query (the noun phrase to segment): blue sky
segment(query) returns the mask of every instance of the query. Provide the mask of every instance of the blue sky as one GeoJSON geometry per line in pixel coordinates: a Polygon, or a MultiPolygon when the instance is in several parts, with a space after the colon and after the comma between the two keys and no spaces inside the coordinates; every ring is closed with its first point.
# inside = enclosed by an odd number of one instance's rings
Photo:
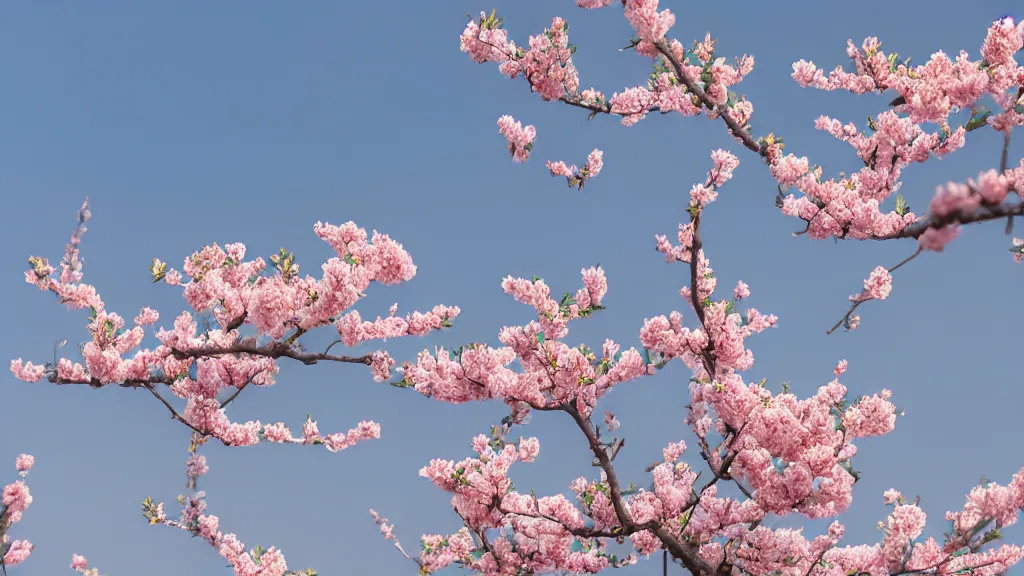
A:
{"type": "MultiPolygon", "coordinates": [[[[1000,224],[971,228],[943,254],[926,254],[896,274],[891,299],[862,306],[862,326],[855,332],[824,336],[874,265],[892,265],[914,250],[913,243],[832,243],[791,237],[799,225],[773,208],[774,182],[754,155],[730,141],[721,122],[656,115],[631,128],[542,100],[489,65],[474,65],[457,47],[466,16],[493,5],[463,2],[7,3],[0,11],[0,63],[8,87],[0,92],[0,320],[3,357],[47,361],[56,340],[85,341],[85,314],[68,312],[22,280],[28,255],[59,259],[82,198],[90,196],[94,215],[83,243],[85,280],[97,286],[111,310],[128,317],[150,304],[168,321],[186,307],[177,289],[149,283],[146,267],[154,256],[176,265],[203,244],[241,241],[264,258],[285,245],[311,273],[332,253],[311,231],[314,221],[354,222],[404,242],[420,269],[412,283],[372,289],[358,308],[364,317],[384,314],[393,301],[407,311],[448,303],[464,310],[451,331],[387,343],[400,362],[426,347],[496,340],[501,326],[528,322],[533,314],[500,291],[501,277],[540,275],[559,293],[579,287],[579,269],[600,262],[609,276],[608,311],[573,326],[568,341],[598,347],[605,337],[636,346],[643,318],[686,309],[677,292],[688,276],[684,267],[666,265],[653,248],[654,234],[672,234],[683,217],[688,188],[706,172],[712,147],[735,149],[741,166],[704,218],[704,241],[722,287],[749,282],[753,306],[780,317],[778,328],[749,340],[757,361],[747,377],[808,395],[829,379],[836,360],[851,361],[844,381],[855,394],[891,388],[905,414],[890,437],[861,441],[854,509],[843,517],[849,543],[876,542],[887,487],[922,497],[931,535],[942,535],[944,511],[958,508],[982,474],[1003,484],[1024,464],[1018,421],[1024,398],[1019,367],[1020,309],[1011,300],[1023,269],[1011,263],[1000,224]],[[580,193],[546,174],[544,159],[581,163],[594,146],[605,150],[605,170],[580,193]],[[494,122],[506,113],[538,128],[533,160],[513,166],[494,122]]],[[[461,525],[446,496],[416,472],[431,459],[469,456],[468,440],[502,418],[501,404],[449,406],[373,382],[367,370],[350,366],[302,366],[284,362],[277,386],[243,393],[228,415],[298,425],[311,410],[324,431],[346,430],[363,418],[381,422],[383,437],[338,454],[298,446],[207,447],[209,508],[248,545],[280,546],[293,568],[315,567],[322,574],[408,574],[416,570],[378,534],[367,511],[372,506],[394,522],[406,547],[417,550],[419,534],[455,531],[461,525]]],[[[146,495],[169,503],[183,490],[188,433],[146,392],[18,382],[5,370],[0,387],[0,483],[14,480],[13,459],[23,451],[38,458],[29,480],[35,500],[11,537],[32,539],[37,551],[14,575],[67,573],[72,552],[111,575],[229,574],[215,550],[171,528],[146,526],[138,507],[146,495]]],[[[781,134],[792,152],[809,155],[830,174],[858,169],[853,149],[812,128],[820,113],[861,124],[889,98],[801,90],[789,77],[791,62],[806,57],[827,69],[846,62],[845,39],[878,35],[886,48],[922,62],[935,50],[977,54],[988,24],[1011,10],[1011,0],[834,3],[792,0],[786,3],[663,3],[679,15],[672,35],[687,43],[711,30],[722,55],[754,54],[756,70],[739,88],[755,103],[754,132],[781,134]]],[[[558,15],[568,18],[583,84],[611,93],[645,81],[650,61],[616,49],[627,43],[631,28],[616,8],[586,13],[566,1],[497,3],[513,38],[522,45],[558,15]]],[[[668,442],[690,437],[683,422],[688,371],[680,364],[611,393],[602,407],[616,411],[628,442],[616,462],[622,478],[646,485],[644,469],[668,442]]],[[[538,461],[512,467],[516,485],[542,495],[565,491],[573,477],[594,474],[583,438],[563,414],[540,414],[524,432],[542,439],[538,461]]],[[[921,212],[938,184],[974,176],[998,163],[1000,137],[976,132],[955,156],[906,169],[904,195],[921,212]]],[[[306,343],[311,347],[331,342],[332,330],[324,328],[306,343]]],[[[642,563],[627,574],[650,573],[661,566],[642,563]]],[[[1024,139],[1011,146],[1011,161],[1022,157],[1024,139]]]]}

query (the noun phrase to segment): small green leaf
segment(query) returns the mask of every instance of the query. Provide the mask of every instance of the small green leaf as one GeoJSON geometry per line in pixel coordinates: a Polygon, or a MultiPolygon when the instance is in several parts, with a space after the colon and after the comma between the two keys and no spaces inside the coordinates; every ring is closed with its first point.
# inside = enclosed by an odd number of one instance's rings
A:
{"type": "Polygon", "coordinates": [[[972,131],[981,128],[987,124],[987,119],[992,116],[992,112],[984,109],[975,112],[964,128],[968,131],[972,131]]]}
{"type": "Polygon", "coordinates": [[[896,211],[898,215],[902,216],[910,211],[909,205],[906,200],[901,194],[897,193],[896,200],[896,211]]]}

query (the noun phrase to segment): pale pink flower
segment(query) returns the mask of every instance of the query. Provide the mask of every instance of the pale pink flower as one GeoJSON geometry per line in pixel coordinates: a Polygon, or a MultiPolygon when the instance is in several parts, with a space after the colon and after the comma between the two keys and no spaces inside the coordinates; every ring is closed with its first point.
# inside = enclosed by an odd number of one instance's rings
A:
{"type": "Polygon", "coordinates": [[[538,439],[534,437],[521,439],[518,448],[518,457],[521,462],[531,462],[538,456],[540,447],[538,439]]]}
{"type": "Polygon", "coordinates": [[[837,378],[846,372],[848,368],[848,361],[844,359],[837,363],[834,369],[834,373],[837,378]]]}
{"type": "Polygon", "coordinates": [[[887,504],[893,504],[902,501],[903,497],[901,493],[894,489],[889,489],[884,492],[883,495],[884,502],[887,504]]]}
{"type": "Polygon", "coordinates": [[[533,146],[533,142],[536,136],[536,131],[535,127],[531,125],[524,128],[520,122],[508,115],[500,116],[498,121],[499,131],[508,141],[508,149],[513,158],[513,162],[525,162],[530,156],[533,146]]]}
{"type": "Polygon", "coordinates": [[[744,281],[739,281],[734,291],[734,299],[738,301],[750,297],[750,290],[748,285],[744,281]]]}
{"type": "Polygon", "coordinates": [[[35,365],[31,362],[23,362],[21,358],[10,361],[10,370],[15,377],[26,382],[37,382],[45,375],[45,366],[35,365]]]}
{"type": "Polygon", "coordinates": [[[7,551],[2,558],[0,564],[8,566],[13,566],[23,562],[29,557],[35,546],[30,542],[26,540],[15,540],[11,542],[7,551]]]}
{"type": "Polygon", "coordinates": [[[31,470],[35,461],[33,455],[24,454],[20,454],[15,461],[16,470],[24,476],[27,472],[31,470]]]}
{"type": "Polygon", "coordinates": [[[870,274],[868,278],[864,282],[864,289],[860,294],[849,297],[851,301],[861,301],[874,299],[885,300],[891,292],[892,288],[892,277],[888,270],[881,266],[877,266],[870,274]]]}

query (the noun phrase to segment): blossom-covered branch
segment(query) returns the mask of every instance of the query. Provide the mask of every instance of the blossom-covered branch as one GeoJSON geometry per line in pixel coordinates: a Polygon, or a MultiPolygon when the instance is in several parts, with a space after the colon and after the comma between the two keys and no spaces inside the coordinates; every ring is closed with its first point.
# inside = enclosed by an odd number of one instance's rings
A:
{"type": "Polygon", "coordinates": [[[15,461],[15,467],[21,479],[4,486],[0,494],[0,567],[6,574],[6,567],[16,565],[25,561],[34,549],[33,544],[27,540],[10,540],[9,531],[12,525],[20,521],[24,512],[33,500],[29,489],[23,480],[34,465],[34,457],[27,454],[20,454],[15,461]]]}
{"type": "MultiPolygon", "coordinates": [[[[178,520],[167,518],[163,502],[157,503],[147,496],[142,505],[143,516],[152,524],[160,524],[182,530],[202,539],[215,548],[223,558],[229,562],[236,576],[317,576],[317,571],[310,569],[302,571],[289,570],[283,553],[275,547],[264,549],[260,545],[249,551],[234,533],[226,533],[220,530],[220,520],[218,516],[206,513],[207,507],[206,492],[198,489],[198,478],[208,472],[206,457],[192,450],[186,462],[187,487],[190,491],[190,495],[179,495],[177,501],[182,507],[178,520]]],[[[84,567],[85,558],[79,557],[84,567]]]]}
{"type": "MultiPolygon", "coordinates": [[[[802,86],[828,90],[845,90],[856,93],[896,91],[891,108],[868,120],[867,130],[821,115],[815,126],[852,145],[865,167],[850,175],[824,180],[823,170],[805,158],[785,153],[782,138],[772,134],[755,138],[749,123],[754,110],[749,100],[731,91],[753,68],[754,59],[746,54],[731,65],[717,55],[711,34],[688,49],[667,35],[677,19],[670,9],[660,9],[658,0],[620,0],[625,16],[635,31],[628,48],[652,59],[655,65],[646,85],[628,88],[608,98],[594,88],[584,89],[572,60],[576,47],[568,42],[568,22],[557,16],[543,34],[530,37],[528,51],[508,39],[503,20],[493,13],[470,21],[460,37],[461,49],[475,62],[497,62],[501,73],[513,79],[521,75],[546,102],[556,100],[591,112],[618,115],[628,127],[654,112],[721,118],[737,141],[760,156],[780,185],[776,203],[783,213],[806,222],[801,233],[815,239],[884,239],[915,238],[922,250],[939,251],[957,236],[960,225],[1006,219],[1009,232],[1014,217],[1024,214],[1024,162],[1008,169],[1006,156],[1012,128],[1024,124],[1024,68],[1014,59],[1024,46],[1024,25],[1007,16],[993,23],[982,46],[980,60],[972,60],[965,51],[953,60],[940,50],[925,65],[911,66],[909,58],[901,61],[898,54],[884,54],[877,38],[867,38],[859,48],[849,41],[847,51],[856,69],[850,73],[838,67],[826,76],[812,61],[794,62],[792,77],[802,86]],[[916,216],[900,191],[902,170],[908,165],[942,157],[964,146],[967,132],[988,126],[1005,134],[999,170],[983,173],[978,181],[939,187],[927,214],[916,216]],[[999,107],[994,113],[979,105],[983,97],[991,97],[999,107]],[[958,126],[953,117],[963,111],[971,112],[958,126]],[[938,131],[924,129],[923,124],[937,125],[938,131]],[[793,187],[800,195],[784,192],[793,187]],[[890,197],[893,204],[882,208],[890,197]]],[[[592,9],[610,6],[611,0],[577,0],[579,7],[592,9]]],[[[1024,242],[1015,240],[1011,253],[1020,254],[1024,242]]]]}
{"type": "MultiPolygon", "coordinates": [[[[97,388],[108,385],[146,389],[169,410],[173,418],[199,433],[217,438],[228,446],[250,445],[262,441],[287,442],[293,437],[284,424],[234,423],[225,415],[225,408],[244,388],[274,385],[281,357],[311,365],[322,361],[368,365],[376,381],[388,380],[394,361],[384,350],[357,357],[304,350],[298,339],[309,331],[333,323],[342,343],[350,347],[369,340],[423,335],[450,326],[460,308],[440,305],[427,312],[397,317],[397,304],[391,307],[388,318],[364,321],[357,310],[351,310],[371,283],[394,284],[410,280],[417,270],[403,246],[377,231],[371,236],[351,222],[338,226],[317,222],[313,231],[338,254],[322,265],[323,277],[301,276],[293,254],[284,250],[270,257],[273,275],[263,275],[268,265],[261,257],[247,262],[244,244],[210,245],[184,260],[184,276],[156,259],[151,267],[153,281],[181,287],[187,302],[196,313],[209,313],[219,327],[200,330],[198,318],[189,312],[180,313],[170,330],[162,328],[154,332],[161,345],[153,349],[138,349],[145,335],[145,327],[156,323],[161,315],[147,306],[134,319],[134,327],[128,329],[124,318],[108,310],[94,286],[83,283],[79,245],[91,215],[86,201],[78,213],[78,223],[60,264],[60,274],[43,258],[31,257],[26,281],[54,295],[71,310],[88,309],[91,340],[81,347],[84,364],[56,357],[41,366],[18,358],[9,365],[15,376],[31,383],[45,378],[56,384],[85,384],[97,388]],[[163,386],[186,405],[179,411],[159,392],[163,386]],[[242,336],[243,327],[254,329],[256,335],[242,336]],[[217,400],[224,393],[231,394],[226,401],[217,400]]],[[[372,421],[360,422],[361,437],[378,437],[380,427],[372,421]]],[[[334,450],[335,442],[325,442],[327,448],[334,450]]]]}
{"type": "MultiPolygon", "coordinates": [[[[234,533],[226,533],[220,530],[220,520],[218,516],[206,513],[207,507],[206,492],[198,489],[198,478],[208,472],[206,457],[194,451],[194,445],[186,462],[186,485],[190,492],[188,495],[178,495],[177,502],[182,508],[177,519],[167,518],[163,502],[158,503],[147,497],[142,504],[143,515],[151,525],[160,524],[184,531],[205,541],[217,550],[220,555],[229,562],[235,576],[317,576],[317,571],[310,569],[299,571],[289,569],[283,553],[275,547],[265,549],[260,545],[248,551],[234,533]]],[[[99,576],[97,568],[89,568],[86,557],[74,553],[70,568],[86,576],[99,576]]]]}

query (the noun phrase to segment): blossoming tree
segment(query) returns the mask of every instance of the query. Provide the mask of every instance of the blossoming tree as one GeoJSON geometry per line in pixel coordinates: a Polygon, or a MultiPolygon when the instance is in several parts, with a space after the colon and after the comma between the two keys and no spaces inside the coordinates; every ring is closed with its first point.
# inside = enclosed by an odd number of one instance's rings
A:
{"type": "MultiPolygon", "coordinates": [[[[537,311],[537,321],[501,329],[498,347],[483,344],[421,352],[415,362],[405,362],[391,383],[445,403],[502,400],[510,411],[500,424],[471,440],[474,455],[458,461],[435,458],[419,473],[447,492],[465,527],[455,533],[423,535],[419,555],[406,554],[389,520],[371,511],[383,534],[425,574],[453,565],[489,575],[598,571],[631,564],[658,551],[695,575],[1002,574],[1024,557],[1024,547],[997,543],[1024,505],[1024,471],[1003,484],[986,483],[971,490],[962,509],[945,515],[952,527],[944,541],[920,538],[927,518],[921,506],[891,489],[880,496],[892,507],[878,544],[840,545],[845,528],[835,521],[819,536],[763,525],[769,515],[832,519],[851,507],[857,439],[888,434],[898,418],[889,390],[853,399],[840,381],[848,366],[843,360],[815,395],[804,399],[744,378],[754,364],[745,340],[774,326],[778,318],[743,306],[751,291],[743,281],[723,296],[701,237],[701,220],[741,162],[732,152],[714,149],[708,175],[690,189],[688,215],[673,241],[658,235],[655,245],[666,261],[688,266],[690,282],[679,291],[689,310],[643,320],[639,351],[606,339],[600,351],[567,343],[569,323],[600,312],[609,285],[600,266],[581,270],[583,287],[556,300],[544,280],[507,277],[501,289],[537,311]],[[697,437],[696,447],[675,439],[667,443],[646,487],[625,484],[614,462],[625,441],[614,433],[621,423],[598,403],[614,387],[655,373],[677,358],[693,371],[686,421],[697,437]],[[571,482],[571,495],[538,496],[512,486],[511,465],[534,460],[541,446],[537,438],[510,438],[534,410],[556,412],[571,421],[589,447],[597,473],[571,482]]],[[[1012,220],[1023,213],[1024,159],[1011,168],[1007,152],[1012,128],[1024,123],[1024,69],[1014,58],[1024,45],[1024,24],[1005,17],[989,27],[978,62],[963,52],[953,61],[940,51],[921,67],[882,52],[877,38],[847,48],[855,70],[824,73],[808,60],[793,64],[793,78],[804,87],[898,94],[889,108],[870,119],[867,132],[824,116],[815,125],[853,146],[865,167],[855,174],[824,180],[822,167],[785,152],[781,136],[752,134],[753,104],[730,91],[755,65],[748,55],[726,64],[709,35],[690,49],[667,36],[676,17],[655,0],[621,0],[625,16],[636,32],[630,47],[655,61],[649,82],[608,97],[594,89],[581,89],[565,20],[558,18],[525,49],[510,41],[496,12],[471,20],[461,35],[461,47],[475,62],[493,62],[510,78],[522,77],[544,99],[619,118],[629,127],[653,112],[720,118],[741,146],[758,155],[779,184],[778,208],[804,222],[802,233],[814,239],[917,239],[915,253],[893,268],[875,268],[836,327],[856,328],[860,303],[889,296],[893,271],[924,250],[941,251],[965,224],[1012,220]],[[988,127],[1005,135],[999,167],[970,180],[939,187],[925,215],[914,214],[900,192],[902,168],[955,152],[966,144],[966,133],[988,127]],[[994,113],[979,107],[983,96],[996,102],[994,113]],[[965,122],[954,122],[960,111],[971,111],[965,122]]],[[[383,350],[358,358],[305,350],[299,339],[310,330],[332,324],[344,344],[432,332],[450,325],[460,309],[441,305],[426,313],[364,320],[352,307],[371,283],[391,284],[411,279],[416,269],[403,247],[385,235],[318,223],[313,230],[338,253],[322,266],[322,277],[301,276],[290,252],[246,261],[244,245],[208,246],[186,259],[181,273],[154,259],[153,280],[180,287],[195,313],[210,313],[216,325],[202,327],[190,311],[155,333],[159,347],[138,350],[147,327],[160,321],[156,310],[142,309],[129,330],[123,317],[107,310],[95,287],[83,283],[78,248],[90,214],[85,204],[59,270],[34,256],[25,279],[74,310],[89,310],[89,340],[81,349],[84,364],[63,357],[41,365],[15,359],[10,369],[21,380],[145,389],[192,434],[181,516],[169,519],[162,504],[146,499],[142,512],[149,522],[187,531],[214,546],[239,576],[295,574],[277,548],[249,550],[210,513],[196,481],[208,468],[197,448],[211,438],[231,447],[266,442],[322,445],[333,452],[380,434],[374,422],[361,422],[351,431],[323,436],[308,416],[298,437],[283,423],[231,422],[225,409],[245,388],[272,385],[281,360],[367,364],[376,380],[391,380],[395,361],[383,350]]],[[[11,567],[26,560],[34,546],[7,534],[33,500],[23,479],[2,489],[0,564],[11,567]]],[[[514,162],[528,161],[538,131],[506,115],[497,120],[514,162]]],[[[547,169],[579,190],[602,170],[604,154],[594,149],[582,167],[549,160],[547,169]]],[[[579,7],[593,9],[619,4],[610,0],[578,0],[579,7]]],[[[88,575],[97,572],[76,554],[70,568],[88,575]]],[[[14,464],[24,479],[34,462],[24,454],[14,464]]],[[[1013,258],[1024,261],[1024,241],[1013,239],[1013,258]]]]}

